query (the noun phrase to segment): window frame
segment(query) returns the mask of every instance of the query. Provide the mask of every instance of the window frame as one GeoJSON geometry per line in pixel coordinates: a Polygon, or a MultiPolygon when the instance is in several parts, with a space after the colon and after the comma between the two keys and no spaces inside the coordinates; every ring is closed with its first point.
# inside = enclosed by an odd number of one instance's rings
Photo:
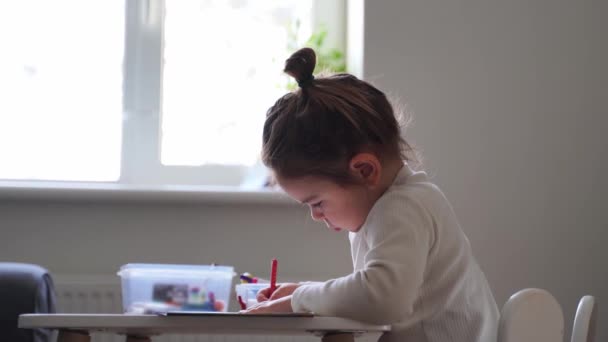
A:
{"type": "MultiPolygon", "coordinates": [[[[187,166],[163,165],[161,161],[162,97],[163,51],[165,0],[125,0],[125,26],[122,92],[123,96],[122,131],[120,165],[120,174],[116,181],[71,181],[0,179],[0,189],[5,188],[9,190],[13,187],[19,188],[60,189],[72,190],[77,189],[90,190],[105,186],[114,191],[136,187],[141,188],[168,189],[174,186],[200,191],[252,191],[241,186],[251,168],[244,166],[207,165],[187,166]]],[[[312,20],[314,28],[324,24],[329,30],[327,41],[329,45],[346,51],[346,0],[325,1],[321,0],[313,0],[312,20]]]]}
{"type": "MultiPolygon", "coordinates": [[[[134,184],[153,184],[200,185],[238,187],[242,182],[249,168],[245,166],[234,165],[228,166],[220,165],[181,166],[163,165],[160,158],[161,149],[162,71],[165,0],[138,0],[126,2],[126,11],[124,89],[123,139],[122,144],[121,169],[119,183],[134,184]]],[[[326,25],[329,29],[328,41],[330,45],[338,47],[345,51],[346,13],[346,0],[332,1],[313,0],[313,26],[326,25]]]]}
{"type": "Polygon", "coordinates": [[[160,160],[161,136],[162,81],[163,63],[164,15],[165,11],[164,0],[140,0],[126,2],[124,76],[123,97],[123,133],[121,155],[121,169],[118,183],[131,184],[143,184],[212,185],[223,184],[238,185],[246,168],[241,166],[204,165],[198,166],[171,166],[163,165],[160,160]]]}

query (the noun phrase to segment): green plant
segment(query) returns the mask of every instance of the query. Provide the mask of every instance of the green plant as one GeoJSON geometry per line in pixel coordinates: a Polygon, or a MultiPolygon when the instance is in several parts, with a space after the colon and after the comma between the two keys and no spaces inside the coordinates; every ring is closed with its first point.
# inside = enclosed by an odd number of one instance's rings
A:
{"type": "Polygon", "coordinates": [[[336,48],[329,48],[325,46],[327,36],[328,32],[326,28],[322,26],[310,36],[305,45],[306,46],[314,49],[317,55],[317,62],[314,73],[325,72],[330,72],[335,73],[346,72],[346,67],[345,56],[343,52],[336,48]]]}
{"type": "MultiPolygon", "coordinates": [[[[313,73],[316,74],[323,72],[332,73],[337,73],[346,72],[346,65],[345,54],[337,48],[327,46],[327,40],[328,31],[325,26],[321,26],[316,29],[306,41],[303,46],[298,46],[298,33],[300,25],[299,19],[297,20],[294,26],[288,29],[288,54],[291,54],[301,47],[309,47],[315,50],[317,60],[315,69],[313,73]]],[[[295,89],[297,86],[296,82],[290,78],[286,86],[287,90],[291,91],[295,89]]]]}

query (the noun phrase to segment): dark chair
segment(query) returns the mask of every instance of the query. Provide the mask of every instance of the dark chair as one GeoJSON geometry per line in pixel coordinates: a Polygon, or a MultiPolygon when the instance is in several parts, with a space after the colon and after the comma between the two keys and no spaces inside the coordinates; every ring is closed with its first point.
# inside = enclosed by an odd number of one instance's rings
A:
{"type": "Polygon", "coordinates": [[[55,304],[55,294],[52,279],[47,270],[37,265],[20,263],[12,263],[0,262],[0,341],[23,342],[49,342],[52,337],[52,332],[47,329],[18,329],[18,315],[25,313],[54,313],[56,309],[55,304]]]}

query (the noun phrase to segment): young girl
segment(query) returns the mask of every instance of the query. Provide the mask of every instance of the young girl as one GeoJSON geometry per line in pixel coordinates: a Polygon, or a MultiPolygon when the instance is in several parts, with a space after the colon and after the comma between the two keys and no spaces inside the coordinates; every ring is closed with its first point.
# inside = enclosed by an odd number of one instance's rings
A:
{"type": "Polygon", "coordinates": [[[392,325],[392,332],[383,334],[382,341],[495,342],[499,315],[493,295],[451,207],[441,191],[429,181],[425,172],[414,172],[408,165],[410,146],[401,138],[400,129],[392,107],[384,93],[366,82],[348,74],[339,74],[322,78],[312,77],[316,59],[313,49],[305,48],[296,52],[286,61],[285,72],[296,79],[299,89],[280,98],[268,111],[263,133],[263,161],[273,171],[276,182],[289,196],[310,207],[312,218],[324,222],[330,230],[348,230],[354,269],[352,274],[320,283],[281,284],[271,295],[268,288],[258,294],[258,304],[245,313],[284,312],[313,312],[318,315],[343,317],[370,323],[392,325]]]}

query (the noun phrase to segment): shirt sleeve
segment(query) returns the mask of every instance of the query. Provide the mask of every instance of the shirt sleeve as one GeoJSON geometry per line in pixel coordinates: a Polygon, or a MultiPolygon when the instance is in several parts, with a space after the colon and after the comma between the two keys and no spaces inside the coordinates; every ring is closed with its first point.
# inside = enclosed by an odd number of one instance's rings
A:
{"type": "Polygon", "coordinates": [[[415,200],[405,195],[384,195],[372,209],[361,232],[365,234],[365,240],[369,247],[368,253],[364,257],[364,268],[347,276],[320,283],[312,283],[301,286],[293,293],[291,305],[294,312],[313,312],[317,315],[342,317],[375,324],[390,324],[401,320],[407,315],[412,313],[418,290],[422,284],[427,258],[431,244],[432,219],[425,208],[415,200]]]}

